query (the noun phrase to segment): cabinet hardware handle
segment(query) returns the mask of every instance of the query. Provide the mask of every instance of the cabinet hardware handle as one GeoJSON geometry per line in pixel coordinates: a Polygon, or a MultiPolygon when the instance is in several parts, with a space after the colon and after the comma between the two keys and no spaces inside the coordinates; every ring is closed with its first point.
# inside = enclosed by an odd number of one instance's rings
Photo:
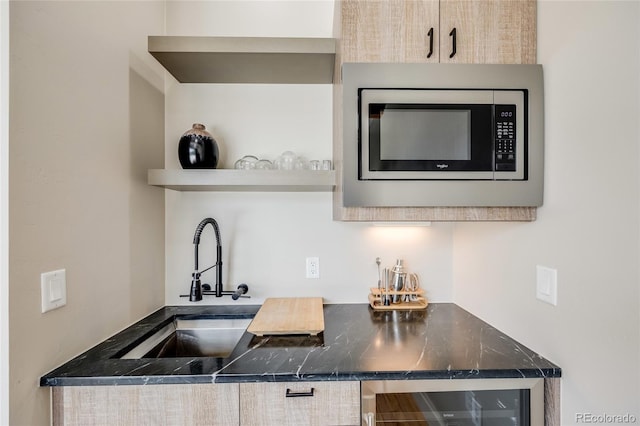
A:
{"type": "Polygon", "coordinates": [[[433,45],[434,41],[433,36],[433,28],[432,26],[427,34],[429,37],[429,51],[427,55],[427,58],[429,58],[432,56],[433,52],[433,45]]]}
{"type": "Polygon", "coordinates": [[[311,388],[310,391],[306,392],[294,392],[290,390],[292,389],[287,388],[286,391],[286,395],[285,395],[287,398],[292,397],[313,397],[314,395],[314,388],[311,388]]]}
{"type": "Polygon", "coordinates": [[[449,58],[453,58],[454,55],[455,57],[457,45],[457,31],[455,26],[449,34],[452,38],[452,52],[449,57],[449,58]]]}

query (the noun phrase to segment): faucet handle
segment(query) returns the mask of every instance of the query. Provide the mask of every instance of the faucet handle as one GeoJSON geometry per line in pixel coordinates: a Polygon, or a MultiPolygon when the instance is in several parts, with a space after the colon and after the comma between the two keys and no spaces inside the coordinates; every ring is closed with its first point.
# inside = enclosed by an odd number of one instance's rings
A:
{"type": "Polygon", "coordinates": [[[232,298],[233,300],[237,300],[242,295],[248,292],[248,286],[245,284],[243,283],[238,286],[236,291],[232,294],[232,298]]]}

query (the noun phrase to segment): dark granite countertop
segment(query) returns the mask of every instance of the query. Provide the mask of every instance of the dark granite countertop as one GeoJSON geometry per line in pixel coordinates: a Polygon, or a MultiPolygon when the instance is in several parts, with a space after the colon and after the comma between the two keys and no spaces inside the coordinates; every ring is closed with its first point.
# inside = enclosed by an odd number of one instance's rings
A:
{"type": "Polygon", "coordinates": [[[325,331],[316,337],[302,336],[258,337],[245,332],[229,358],[168,358],[118,359],[130,348],[178,316],[222,316],[232,318],[251,318],[260,307],[252,305],[199,306],[169,306],[161,309],[42,377],[41,386],[111,385],[247,382],[345,380],[504,378],[560,377],[562,369],[458,306],[450,303],[433,303],[424,311],[375,311],[366,304],[330,304],[324,306],[325,331]]]}

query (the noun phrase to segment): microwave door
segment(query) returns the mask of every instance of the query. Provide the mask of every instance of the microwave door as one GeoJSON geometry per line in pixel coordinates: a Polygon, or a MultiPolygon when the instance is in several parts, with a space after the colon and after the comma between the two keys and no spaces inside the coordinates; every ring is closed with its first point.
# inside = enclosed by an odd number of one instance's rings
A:
{"type": "Polygon", "coordinates": [[[492,104],[445,104],[369,103],[366,122],[363,117],[360,166],[360,178],[373,180],[412,179],[424,180],[433,179],[493,179],[493,153],[492,104]]]}

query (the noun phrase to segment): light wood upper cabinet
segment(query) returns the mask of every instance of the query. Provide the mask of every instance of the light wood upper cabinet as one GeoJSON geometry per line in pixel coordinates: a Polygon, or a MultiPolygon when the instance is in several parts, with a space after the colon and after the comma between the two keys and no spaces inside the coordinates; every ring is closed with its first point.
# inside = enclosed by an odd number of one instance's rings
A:
{"type": "Polygon", "coordinates": [[[378,1],[346,0],[341,3],[341,46],[342,62],[438,62],[438,40],[439,0],[398,0],[378,1]]]}
{"type": "Polygon", "coordinates": [[[343,0],[340,4],[340,32],[341,62],[436,62],[467,63],[535,63],[536,49],[536,2],[532,0],[388,0],[379,1],[358,0],[343,0]],[[454,49],[452,30],[455,30],[455,54],[451,56],[454,49]]]}
{"type": "Polygon", "coordinates": [[[441,50],[440,62],[454,63],[533,64],[536,60],[536,2],[531,0],[484,0],[480,1],[460,0],[440,0],[441,50]],[[453,48],[451,30],[456,29],[456,54],[450,58],[453,48]]]}

